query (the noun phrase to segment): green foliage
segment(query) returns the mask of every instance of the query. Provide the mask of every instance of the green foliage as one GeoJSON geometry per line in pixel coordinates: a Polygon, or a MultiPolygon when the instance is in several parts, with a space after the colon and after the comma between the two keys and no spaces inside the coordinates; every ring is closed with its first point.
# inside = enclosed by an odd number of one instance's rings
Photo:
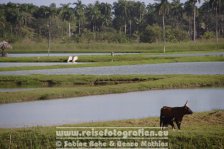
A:
{"type": "Polygon", "coordinates": [[[144,34],[143,32],[140,37],[140,41],[145,42],[151,42],[149,43],[154,42],[160,42],[162,37],[162,31],[160,26],[155,24],[153,25],[149,25],[147,26],[145,32],[144,30],[144,34]]]}
{"type": "MultiPolygon", "coordinates": [[[[150,42],[150,43],[154,42],[158,42],[162,41],[162,30],[160,26],[155,24],[153,25],[149,25],[147,26],[145,31],[144,32],[141,36],[140,38],[142,42],[150,42]]],[[[179,28],[174,28],[170,26],[166,26],[166,41],[171,42],[177,42],[189,40],[188,33],[185,31],[179,28]]]]}
{"type": "MultiPolygon", "coordinates": [[[[68,42],[68,44],[71,40],[72,41],[76,43],[93,43],[97,41],[97,42],[114,43],[125,43],[129,42],[129,40],[127,36],[126,36],[122,33],[118,33],[115,31],[114,30],[109,32],[103,31],[105,32],[92,32],[88,30],[84,30],[81,35],[73,35],[71,39],[66,38],[66,42],[68,42]]],[[[65,41],[64,39],[63,41],[65,41]]]]}
{"type": "MultiPolygon", "coordinates": [[[[187,40],[187,33],[192,37],[192,11],[193,13],[192,5],[194,1],[188,1],[184,4],[178,1],[170,2],[166,0],[160,0],[159,3],[149,4],[147,7],[144,2],[120,0],[111,4],[103,2],[96,2],[93,4],[86,5],[82,3],[83,2],[79,0],[73,4],[62,4],[59,8],[53,3],[49,6],[36,6],[32,4],[18,4],[12,3],[4,4],[0,4],[0,39],[16,42],[24,39],[28,39],[36,41],[40,41],[48,39],[49,32],[52,40],[62,41],[67,43],[72,42],[84,43],[101,42],[113,42],[117,43],[136,42],[157,42],[161,41],[161,31],[156,25],[162,27],[162,17],[159,15],[163,14],[165,20],[164,24],[168,27],[167,36],[168,40],[173,42],[187,40]],[[104,30],[110,27],[113,31],[104,30]],[[170,31],[168,26],[170,26],[170,31]]],[[[206,32],[214,32],[219,28],[219,37],[223,37],[224,32],[220,32],[223,30],[223,21],[220,19],[223,14],[224,7],[223,3],[216,3],[219,1],[205,1],[198,9],[198,14],[196,17],[196,29],[199,37],[210,38],[214,37],[206,32]],[[217,14],[215,8],[220,8],[217,14]],[[206,35],[203,35],[204,31],[206,35]]]]}
{"type": "Polygon", "coordinates": [[[215,37],[215,33],[213,32],[205,32],[202,37],[205,39],[211,39],[215,37]]]}
{"type": "Polygon", "coordinates": [[[0,103],[6,103],[27,101],[42,100],[58,98],[62,98],[82,96],[118,93],[149,90],[154,89],[162,89],[183,88],[206,87],[224,87],[224,75],[159,75],[155,76],[151,75],[113,75],[109,76],[79,75],[49,75],[51,76],[43,75],[33,75],[31,76],[1,76],[0,85],[2,87],[39,87],[34,90],[30,90],[13,92],[0,92],[0,103]]]}
{"type": "Polygon", "coordinates": [[[179,41],[177,42],[189,40],[188,33],[185,31],[179,28],[174,28],[170,26],[166,26],[166,40],[169,42],[175,42],[179,41]]]}
{"type": "MultiPolygon", "coordinates": [[[[73,38],[65,37],[63,41],[52,42],[51,45],[50,53],[75,53],[84,53],[88,52],[93,53],[109,53],[113,52],[128,53],[142,53],[159,54],[161,53],[162,45],[161,43],[140,43],[142,44],[136,43],[124,43],[120,44],[114,43],[109,43],[105,41],[105,43],[101,42],[79,43],[74,43],[73,38]]],[[[220,42],[217,43],[212,40],[204,41],[206,40],[201,40],[196,43],[190,42],[168,43],[166,45],[167,54],[178,53],[186,53],[217,52],[223,52],[224,48],[224,39],[219,39],[220,42]]],[[[31,40],[27,39],[20,42],[12,43],[13,49],[8,50],[8,53],[47,53],[48,49],[48,45],[47,41],[42,39],[41,38],[42,42],[35,42],[31,40]]],[[[66,61],[67,57],[63,57],[63,60],[61,59],[53,58],[51,55],[49,60],[40,57],[38,61],[37,57],[32,60],[27,60],[31,58],[8,58],[0,59],[0,61],[4,62],[9,61],[15,62],[24,61],[37,61],[41,62],[47,61],[66,61]]]]}

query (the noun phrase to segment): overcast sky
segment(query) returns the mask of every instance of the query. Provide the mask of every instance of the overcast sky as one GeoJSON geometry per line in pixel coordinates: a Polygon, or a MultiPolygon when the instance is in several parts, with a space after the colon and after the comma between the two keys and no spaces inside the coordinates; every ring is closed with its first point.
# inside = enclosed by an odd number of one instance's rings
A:
{"type": "MultiPolygon", "coordinates": [[[[43,5],[49,6],[51,3],[55,2],[53,3],[56,3],[57,7],[60,6],[61,2],[63,4],[69,3],[73,3],[77,1],[78,0],[52,0],[54,1],[50,0],[0,0],[0,3],[6,3],[10,2],[17,3],[34,3],[32,4],[40,6],[43,5]]],[[[80,0],[85,4],[94,3],[96,0],[80,0]]],[[[152,0],[138,0],[144,2],[145,2],[146,6],[149,3],[153,3],[156,1],[152,0]]],[[[116,1],[118,0],[98,0],[100,2],[104,2],[111,3],[111,4],[116,1]]],[[[185,2],[187,0],[180,0],[181,2],[185,2]]]]}

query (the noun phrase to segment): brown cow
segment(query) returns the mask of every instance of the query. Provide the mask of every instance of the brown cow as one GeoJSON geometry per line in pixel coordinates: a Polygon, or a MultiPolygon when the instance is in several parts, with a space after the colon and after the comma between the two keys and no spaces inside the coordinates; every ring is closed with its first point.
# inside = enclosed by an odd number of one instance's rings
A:
{"type": "Polygon", "coordinates": [[[173,129],[175,128],[174,124],[174,122],[173,124],[174,120],[179,130],[180,128],[180,126],[184,115],[191,114],[193,113],[191,109],[187,106],[187,105],[188,100],[183,107],[169,107],[165,106],[161,108],[160,119],[160,127],[168,127],[166,126],[171,125],[173,129]]]}

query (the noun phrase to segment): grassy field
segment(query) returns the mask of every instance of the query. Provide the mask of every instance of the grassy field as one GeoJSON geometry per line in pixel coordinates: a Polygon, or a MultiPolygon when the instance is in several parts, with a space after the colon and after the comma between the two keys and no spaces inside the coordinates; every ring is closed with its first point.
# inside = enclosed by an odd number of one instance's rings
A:
{"type": "MultiPolygon", "coordinates": [[[[31,90],[13,92],[0,92],[0,104],[29,101],[45,100],[52,99],[105,94],[162,89],[196,88],[211,87],[224,87],[224,75],[111,75],[105,76],[83,75],[39,75],[17,76],[8,76],[2,75],[0,78],[0,88],[35,88],[31,90]]],[[[129,65],[180,62],[205,62],[224,61],[224,56],[186,57],[151,57],[150,53],[163,53],[163,45],[154,43],[152,44],[134,44],[129,43],[125,44],[97,43],[84,44],[80,43],[51,43],[51,53],[64,52],[75,53],[80,52],[82,53],[89,52],[93,53],[98,52],[136,52],[145,54],[111,56],[107,55],[93,56],[79,56],[79,62],[93,62],[95,63],[72,65],[40,66],[32,66],[0,68],[0,71],[27,70],[44,69],[65,68],[86,67],[109,66],[129,65]]],[[[169,148],[175,149],[180,148],[186,149],[211,148],[220,149],[224,148],[224,110],[216,110],[208,112],[196,113],[184,118],[181,131],[173,131],[169,128],[169,148]]],[[[43,148],[55,148],[55,136],[56,126],[48,127],[15,128],[6,129],[0,128],[0,149],[9,149],[20,148],[24,149],[43,148]]],[[[224,39],[221,39],[218,46],[214,41],[199,41],[196,43],[191,42],[171,43],[167,43],[167,54],[177,53],[224,52],[224,39]]],[[[150,118],[136,119],[114,121],[88,123],[80,124],[69,124],[64,126],[101,127],[113,127],[117,126],[130,127],[134,126],[143,127],[150,127],[159,126],[159,117],[150,118]]],[[[13,44],[13,49],[8,52],[10,53],[47,53],[47,43],[22,42],[13,44]]],[[[17,58],[11,58],[0,58],[0,62],[66,62],[67,57],[37,57],[31,58],[27,57],[17,58]]]]}
{"type": "MultiPolygon", "coordinates": [[[[85,55],[78,56],[78,58],[77,62],[115,62],[132,61],[136,61],[151,60],[152,62],[159,63],[167,60],[168,62],[172,60],[173,60],[173,62],[180,60],[189,61],[197,61],[195,60],[201,61],[218,60],[222,60],[224,59],[223,56],[197,56],[199,57],[191,56],[181,56],[175,57],[167,55],[166,57],[154,56],[153,56],[149,54],[128,54],[126,55],[116,55],[112,57],[113,56],[107,55],[89,55],[83,56],[85,55]]],[[[68,57],[66,56],[44,56],[42,57],[2,57],[0,58],[0,62],[67,62],[68,57]]]]}
{"type": "MultiPolygon", "coordinates": [[[[195,149],[203,148],[214,149],[222,149],[224,146],[224,137],[223,139],[224,131],[224,110],[216,110],[207,112],[195,113],[189,116],[185,116],[182,123],[182,131],[172,131],[171,128],[168,128],[169,134],[169,148],[176,149],[190,149],[188,148],[195,149]]],[[[34,127],[30,128],[0,129],[0,149],[17,148],[29,149],[32,148],[55,148],[55,144],[56,138],[55,134],[56,130],[56,127],[53,126],[49,127],[34,127]]],[[[133,119],[116,121],[100,122],[77,124],[63,125],[65,126],[80,127],[78,126],[87,127],[148,127],[159,127],[159,120],[158,116],[153,118],[133,119]]]]}
{"type": "MultiPolygon", "coordinates": [[[[31,66],[11,67],[2,67],[1,66],[0,71],[6,71],[27,70],[48,69],[67,68],[72,68],[89,67],[110,66],[132,65],[143,64],[149,64],[166,63],[187,62],[209,62],[224,61],[224,56],[213,56],[193,57],[150,57],[146,55],[136,55],[138,56],[132,55],[124,55],[122,56],[116,56],[112,58],[111,56],[80,56],[78,62],[86,62],[88,63],[78,64],[70,64],[47,66],[31,66]]],[[[34,58],[30,57],[20,58],[11,58],[7,57],[5,58],[0,58],[0,62],[64,62],[66,61],[66,57],[46,57],[34,58]]]]}
{"type": "MultiPolygon", "coordinates": [[[[163,44],[161,43],[153,43],[149,44],[145,43],[137,44],[139,43],[123,43],[125,44],[112,43],[62,43],[55,41],[51,43],[51,52],[72,52],[70,53],[77,52],[113,52],[138,52],[143,53],[141,52],[148,53],[163,53],[163,44]]],[[[212,40],[200,40],[195,43],[191,41],[187,42],[169,43],[166,44],[166,52],[168,53],[185,52],[189,52],[212,51],[223,51],[224,49],[224,39],[220,39],[220,41],[218,45],[216,45],[216,42],[212,40]]],[[[13,50],[10,50],[10,52],[17,53],[46,53],[48,50],[48,44],[44,42],[38,43],[33,42],[29,41],[23,41],[25,42],[14,43],[13,46],[13,50]]]]}
{"type": "Polygon", "coordinates": [[[125,75],[103,76],[79,75],[33,75],[29,76],[0,76],[0,88],[13,87],[37,87],[36,89],[32,90],[13,92],[0,92],[0,103],[6,103],[28,101],[40,100],[44,100],[56,98],[62,98],[82,96],[95,95],[115,93],[122,93],[134,91],[140,91],[156,89],[162,89],[185,88],[214,87],[224,87],[224,75],[155,75],[157,76],[149,75],[125,75]]]}

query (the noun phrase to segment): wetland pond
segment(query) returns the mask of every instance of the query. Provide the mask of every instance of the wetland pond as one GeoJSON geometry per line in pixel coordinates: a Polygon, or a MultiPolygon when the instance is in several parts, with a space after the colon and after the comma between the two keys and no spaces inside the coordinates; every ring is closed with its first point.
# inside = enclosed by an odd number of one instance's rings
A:
{"type": "Polygon", "coordinates": [[[162,74],[224,74],[224,62],[184,62],[182,63],[172,63],[150,64],[129,65],[121,66],[110,66],[94,67],[72,68],[47,69],[39,70],[32,70],[10,71],[2,71],[1,70],[0,75],[21,75],[40,74],[46,74],[50,75],[61,74],[61,75],[66,74],[79,74],[100,75],[106,75],[121,74],[125,75],[130,74],[155,74],[153,75],[162,74]]]}
{"type": "Polygon", "coordinates": [[[0,128],[28,127],[33,126],[46,126],[68,124],[77,123],[92,122],[114,120],[129,119],[149,117],[158,117],[160,113],[160,108],[163,106],[183,106],[187,99],[188,100],[189,106],[193,112],[197,112],[206,111],[217,109],[224,109],[224,88],[207,88],[205,89],[179,89],[161,90],[143,91],[126,93],[118,94],[112,94],[80,97],[61,99],[17,103],[3,104],[0,105],[0,128]]]}

